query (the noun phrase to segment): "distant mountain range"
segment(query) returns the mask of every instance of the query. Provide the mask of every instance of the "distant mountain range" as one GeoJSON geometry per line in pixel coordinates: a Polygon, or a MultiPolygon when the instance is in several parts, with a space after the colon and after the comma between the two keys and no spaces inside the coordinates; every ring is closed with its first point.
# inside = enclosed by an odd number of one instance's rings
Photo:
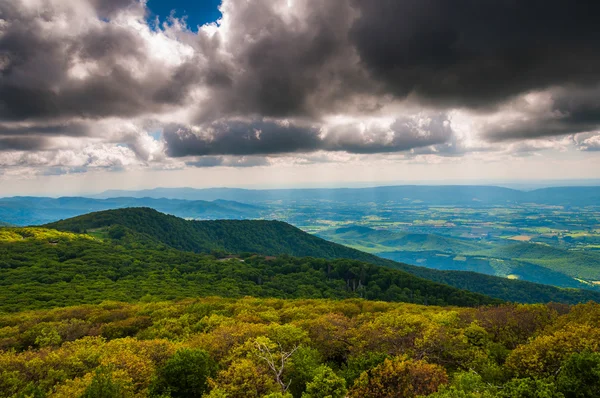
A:
{"type": "Polygon", "coordinates": [[[203,219],[235,219],[258,218],[264,209],[260,206],[219,199],[213,201],[145,198],[122,197],[107,199],[98,199],[79,197],[45,198],[40,197],[14,197],[0,199],[0,220],[5,223],[17,225],[37,225],[72,217],[91,212],[112,209],[131,207],[150,207],[162,212],[186,218],[203,219]]]}
{"type": "Polygon", "coordinates": [[[368,188],[304,189],[273,189],[257,190],[230,188],[212,188],[204,189],[182,188],[158,188],[147,190],[133,191],[111,190],[95,196],[95,198],[136,197],[165,198],[195,200],[211,200],[222,199],[246,202],[285,201],[329,200],[343,202],[370,202],[381,203],[389,201],[402,202],[413,204],[421,202],[432,205],[467,205],[476,206],[481,205],[534,202],[539,204],[583,206],[600,204],[600,186],[560,187],[544,188],[528,191],[492,186],[461,186],[457,185],[439,186],[405,185],[368,188]]]}
{"type": "Polygon", "coordinates": [[[532,203],[547,205],[576,206],[592,206],[600,204],[600,187],[576,187],[546,188],[529,191],[521,191],[508,188],[488,186],[391,186],[389,187],[322,189],[287,189],[253,190],[230,188],[195,189],[191,188],[160,188],[138,191],[108,191],[92,197],[65,197],[57,198],[35,197],[16,197],[0,198],[0,221],[16,225],[42,224],[95,211],[129,207],[150,207],[162,212],[186,218],[201,219],[226,219],[261,218],[269,204],[282,203],[289,205],[324,201],[354,204],[383,204],[391,202],[415,206],[467,206],[472,207],[532,203]]]}

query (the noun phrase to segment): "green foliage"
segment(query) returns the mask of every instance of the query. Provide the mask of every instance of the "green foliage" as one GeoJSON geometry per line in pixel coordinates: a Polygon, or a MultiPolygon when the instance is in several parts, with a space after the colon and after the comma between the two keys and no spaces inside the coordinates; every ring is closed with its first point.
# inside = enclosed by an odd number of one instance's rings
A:
{"type": "Polygon", "coordinates": [[[326,366],[322,366],[315,370],[315,375],[312,381],[307,384],[306,391],[302,396],[302,398],[344,398],[347,392],[346,385],[346,381],[334,373],[332,369],[326,366]]]}
{"type": "Polygon", "coordinates": [[[492,386],[484,382],[480,375],[470,372],[461,372],[454,375],[452,383],[448,385],[442,386],[438,392],[430,395],[427,397],[434,398],[491,398],[496,397],[497,387],[492,386]]]}
{"type": "Polygon", "coordinates": [[[295,300],[254,298],[230,299],[213,297],[193,300],[130,304],[115,302],[0,315],[0,398],[61,398],[82,397],[177,397],[248,398],[281,397],[288,383],[287,398],[330,397],[415,397],[430,394],[434,398],[544,398],[597,397],[600,377],[600,305],[592,303],[570,307],[551,305],[507,305],[477,308],[442,307],[368,301],[363,299],[335,300],[295,300]],[[276,370],[283,353],[290,353],[295,347],[299,348],[285,362],[279,378],[265,358],[277,361],[276,370]],[[41,341],[56,334],[60,337],[46,344],[41,341]],[[501,346],[508,356],[493,354],[501,346]]]}
{"type": "Polygon", "coordinates": [[[300,346],[294,353],[291,359],[291,363],[286,375],[286,379],[290,380],[289,391],[295,398],[299,398],[305,390],[307,384],[313,380],[316,371],[322,363],[322,358],[319,352],[314,348],[306,346],[300,346]]]}
{"type": "MultiPolygon", "coordinates": [[[[307,256],[328,259],[350,259],[400,270],[418,277],[504,300],[527,303],[544,302],[561,302],[573,304],[593,300],[600,301],[600,292],[572,289],[563,289],[527,282],[472,273],[441,271],[394,262],[310,235],[286,223],[275,221],[220,220],[216,221],[188,221],[147,208],[130,208],[92,213],[47,225],[62,231],[94,231],[96,235],[117,225],[125,228],[126,233],[117,240],[120,244],[138,247],[143,246],[154,249],[166,246],[180,250],[200,253],[241,254],[256,253],[268,256],[290,255],[303,257],[307,256]]],[[[373,286],[374,294],[371,298],[383,298],[390,301],[402,296],[402,301],[425,302],[429,301],[415,301],[412,296],[414,292],[402,290],[407,284],[397,282],[385,288],[390,290],[388,294],[373,286]]],[[[314,297],[315,289],[299,286],[302,294],[314,297]]],[[[452,304],[456,301],[445,301],[452,304]]]]}
{"type": "MultiPolygon", "coordinates": [[[[88,236],[32,228],[10,230],[10,239],[0,240],[0,311],[14,311],[88,303],[98,303],[103,300],[134,301],[151,301],[213,295],[232,297],[250,296],[292,298],[341,298],[360,297],[390,301],[401,301],[437,305],[449,305],[473,306],[500,302],[491,298],[421,279],[404,272],[353,260],[330,260],[307,258],[250,256],[242,260],[236,257],[223,259],[209,255],[178,251],[127,229],[121,240],[102,241],[88,236]],[[30,234],[30,238],[23,238],[18,232],[30,234]]],[[[138,325],[120,325],[118,330],[103,330],[101,334],[111,337],[133,335],[138,325]]],[[[116,226],[111,228],[112,233],[123,228],[116,226]]]]}
{"type": "Polygon", "coordinates": [[[498,398],[564,398],[563,394],[559,392],[554,384],[551,380],[544,380],[525,378],[527,379],[515,379],[508,382],[498,394],[498,398]]]}
{"type": "Polygon", "coordinates": [[[151,387],[151,396],[160,396],[163,394],[169,394],[172,398],[201,397],[208,389],[208,378],[212,377],[216,374],[217,366],[206,351],[201,350],[181,349],[174,354],[162,367],[158,369],[156,377],[151,387]]]}
{"type": "Polygon", "coordinates": [[[128,398],[133,396],[123,381],[113,379],[113,370],[109,367],[100,367],[95,372],[90,385],[84,391],[80,398],[128,398]]]}
{"type": "Polygon", "coordinates": [[[594,353],[586,352],[579,354],[573,354],[565,363],[561,369],[557,379],[557,385],[559,390],[564,394],[565,398],[585,398],[600,397],[600,353],[594,353]]]}
{"type": "Polygon", "coordinates": [[[349,358],[347,362],[343,367],[340,373],[346,381],[348,386],[351,386],[354,382],[363,372],[376,367],[378,365],[384,362],[385,359],[389,359],[389,355],[387,354],[375,351],[376,352],[365,352],[349,358]]]}

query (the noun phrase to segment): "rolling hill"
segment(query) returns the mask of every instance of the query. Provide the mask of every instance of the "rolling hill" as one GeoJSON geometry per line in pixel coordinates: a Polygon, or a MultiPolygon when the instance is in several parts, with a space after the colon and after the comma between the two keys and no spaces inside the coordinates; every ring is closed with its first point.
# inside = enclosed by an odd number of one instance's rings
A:
{"type": "Polygon", "coordinates": [[[571,303],[593,300],[600,301],[600,293],[586,290],[572,289],[563,289],[528,282],[490,276],[473,272],[443,271],[414,266],[391,261],[310,235],[286,223],[275,221],[224,220],[212,221],[187,221],[176,217],[163,214],[149,208],[134,208],[97,212],[46,225],[46,227],[62,231],[103,233],[117,235],[132,233],[144,236],[151,241],[159,242],[179,250],[201,253],[216,251],[238,254],[248,252],[274,256],[283,255],[329,259],[350,259],[401,270],[421,278],[505,300],[528,303],[553,301],[571,303]]]}
{"type": "Polygon", "coordinates": [[[596,289],[594,282],[600,280],[600,253],[569,250],[536,243],[490,243],[430,234],[409,233],[375,229],[362,226],[351,226],[319,232],[319,236],[329,240],[371,253],[384,258],[403,263],[416,264],[439,270],[456,270],[471,271],[492,275],[515,278],[562,287],[596,289]]]}
{"type": "Polygon", "coordinates": [[[481,250],[482,245],[471,241],[432,234],[408,233],[385,230],[380,230],[362,226],[352,226],[328,230],[318,233],[319,236],[334,242],[350,246],[373,253],[399,250],[406,251],[435,251],[451,253],[461,253],[466,251],[481,250]]]}
{"type": "Polygon", "coordinates": [[[492,249],[478,251],[474,254],[505,259],[516,259],[538,265],[566,275],[591,281],[600,281],[600,253],[568,250],[537,243],[518,243],[514,244],[498,246],[492,249]]]}

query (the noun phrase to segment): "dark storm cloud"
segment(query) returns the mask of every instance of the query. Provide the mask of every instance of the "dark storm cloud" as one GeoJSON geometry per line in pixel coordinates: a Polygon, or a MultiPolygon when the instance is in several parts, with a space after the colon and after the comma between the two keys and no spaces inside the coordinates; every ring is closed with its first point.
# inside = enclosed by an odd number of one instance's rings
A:
{"type": "Polygon", "coordinates": [[[351,28],[350,37],[360,55],[362,64],[393,94],[401,97],[413,94],[425,101],[441,105],[479,107],[491,105],[523,92],[571,83],[581,85],[598,82],[600,78],[600,31],[597,27],[597,17],[600,13],[600,2],[561,0],[486,0],[415,0],[387,1],[353,0],[361,15],[351,28]]]}
{"type": "Polygon", "coordinates": [[[393,152],[399,152],[421,147],[445,143],[452,138],[453,132],[450,123],[445,114],[439,114],[421,121],[406,117],[398,118],[389,126],[378,126],[362,129],[357,127],[343,126],[334,128],[323,140],[322,149],[332,151],[343,151],[351,153],[366,154],[393,152]]]}
{"type": "Polygon", "coordinates": [[[493,125],[483,131],[484,136],[493,141],[518,140],[588,132],[600,129],[600,85],[589,89],[571,88],[555,89],[551,96],[550,103],[547,109],[525,111],[522,118],[511,122],[504,121],[501,125],[493,125]]]}
{"type": "Polygon", "coordinates": [[[23,126],[15,125],[0,125],[0,137],[5,136],[33,136],[31,135],[40,136],[87,136],[90,132],[90,127],[88,124],[77,122],[71,122],[69,123],[64,123],[41,125],[27,125],[23,126]]]}
{"type": "MultiPolygon", "coordinates": [[[[600,2],[557,0],[455,0],[320,0],[223,0],[223,25],[210,31],[201,29],[197,34],[182,28],[179,20],[168,26],[143,27],[147,12],[144,2],[133,0],[38,0],[21,1],[0,1],[0,135],[6,148],[39,150],[36,146],[12,137],[39,137],[41,149],[52,136],[95,136],[105,120],[143,124],[142,118],[167,119],[171,114],[188,118],[165,128],[163,138],[167,155],[174,157],[207,156],[206,163],[231,162],[221,156],[245,156],[324,151],[342,151],[361,154],[396,152],[414,149],[458,155],[464,150],[456,141],[448,115],[450,110],[473,111],[479,115],[496,112],[531,91],[552,91],[553,97],[549,109],[524,111],[522,118],[486,126],[480,133],[489,141],[518,140],[593,131],[600,127],[600,43],[600,29],[596,28],[600,2]],[[399,109],[415,109],[415,104],[431,117],[399,117],[390,125],[328,125],[333,116],[347,116],[350,120],[390,117],[399,109]]],[[[126,133],[107,134],[105,142],[127,144],[135,148],[126,133]]],[[[151,157],[146,151],[134,149],[142,159],[151,157]]]]}
{"type": "MultiPolygon", "coordinates": [[[[538,1],[496,0],[484,1],[406,0],[400,1],[334,0],[326,2],[294,2],[296,20],[281,12],[283,2],[260,0],[252,2],[230,0],[224,2],[224,14],[230,26],[225,42],[211,41],[213,45],[232,55],[229,64],[217,56],[211,57],[211,62],[221,62],[219,77],[223,84],[211,91],[211,102],[199,110],[197,122],[204,123],[220,118],[255,115],[278,118],[307,117],[317,120],[323,115],[339,113],[365,115],[376,113],[387,103],[406,100],[437,109],[464,108],[490,113],[518,96],[529,92],[566,87],[555,103],[556,111],[568,113],[559,120],[550,120],[537,114],[527,125],[514,126],[514,130],[504,127],[483,133],[492,140],[515,139],[568,134],[598,127],[597,95],[579,96],[574,103],[569,93],[600,83],[600,30],[596,28],[596,15],[600,15],[600,3],[562,0],[538,1]]],[[[401,148],[402,144],[381,146],[373,143],[372,152],[401,148]]],[[[356,151],[368,150],[362,144],[356,151]]]]}
{"type": "Polygon", "coordinates": [[[0,152],[11,151],[34,151],[46,149],[48,144],[48,139],[41,137],[0,137],[0,152]]]}
{"type": "Polygon", "coordinates": [[[315,128],[281,124],[275,122],[261,121],[246,122],[240,121],[220,121],[205,127],[199,134],[184,126],[170,126],[164,129],[163,136],[167,145],[167,155],[174,157],[209,155],[246,155],[287,153],[304,151],[311,152],[318,149],[320,141],[318,136],[320,131],[315,128]]]}
{"type": "MultiPolygon", "coordinates": [[[[70,35],[66,32],[48,32],[42,27],[60,18],[84,18],[78,14],[49,6],[40,14],[24,7],[19,8],[17,3],[1,2],[0,14],[7,23],[0,27],[0,120],[9,121],[38,120],[75,117],[96,118],[117,116],[129,117],[152,112],[159,112],[173,106],[181,105],[191,87],[200,77],[192,62],[183,64],[173,70],[169,70],[152,62],[149,57],[149,51],[141,37],[130,28],[100,21],[89,21],[89,28],[77,35],[70,35]],[[91,69],[81,77],[71,76],[68,71],[79,64],[91,69]]],[[[137,1],[98,1],[98,18],[107,17],[128,7],[141,7],[137,1]]],[[[77,19],[75,23],[86,23],[77,19]]]]}
{"type": "MultiPolygon", "coordinates": [[[[204,122],[216,117],[260,115],[266,117],[286,117],[302,115],[318,116],[329,110],[342,109],[348,110],[348,100],[355,96],[373,92],[373,85],[362,70],[356,67],[357,59],[353,59],[354,51],[348,44],[348,32],[356,13],[345,0],[298,2],[288,9],[292,12],[291,16],[281,12],[287,7],[286,2],[269,0],[243,1],[224,1],[223,11],[229,30],[223,43],[213,42],[232,56],[227,63],[216,57],[210,59],[211,64],[221,62],[213,71],[220,70],[219,79],[224,84],[212,92],[212,104],[199,110],[198,121],[204,122]]],[[[206,39],[203,46],[210,46],[206,39]]]]}
{"type": "Polygon", "coordinates": [[[397,118],[390,126],[382,125],[360,126],[350,124],[337,126],[330,128],[310,126],[288,122],[285,123],[261,120],[248,122],[244,121],[221,121],[194,130],[184,126],[170,126],[163,131],[168,155],[173,157],[219,155],[260,155],[323,151],[342,151],[358,154],[365,154],[406,151],[415,148],[444,143],[452,138],[453,132],[449,121],[444,113],[419,119],[405,117],[397,118]]]}

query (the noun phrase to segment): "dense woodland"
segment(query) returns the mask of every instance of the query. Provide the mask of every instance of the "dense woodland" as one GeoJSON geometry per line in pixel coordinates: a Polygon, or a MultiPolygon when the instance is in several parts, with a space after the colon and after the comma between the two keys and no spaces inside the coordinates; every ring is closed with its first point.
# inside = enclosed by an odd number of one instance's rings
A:
{"type": "Polygon", "coordinates": [[[210,255],[179,251],[140,236],[117,226],[106,231],[109,236],[105,241],[93,237],[37,228],[0,229],[0,312],[4,312],[88,303],[98,303],[106,299],[124,301],[176,299],[212,295],[227,297],[241,297],[245,296],[291,298],[342,298],[361,297],[380,300],[409,302],[434,305],[448,305],[474,306],[501,302],[496,299],[422,279],[404,272],[354,260],[331,260],[285,256],[269,257],[247,254],[240,257],[233,257],[218,253],[210,255]]]}
{"type": "Polygon", "coordinates": [[[527,282],[469,272],[443,271],[394,262],[310,235],[286,223],[274,221],[247,221],[231,220],[209,221],[187,221],[176,217],[163,214],[148,208],[130,208],[93,213],[46,225],[47,227],[70,232],[81,233],[85,232],[104,239],[109,238],[128,242],[132,244],[144,243],[146,247],[153,249],[161,245],[180,250],[201,253],[209,253],[213,252],[242,254],[251,253],[272,256],[284,255],[330,259],[350,259],[397,269],[428,280],[504,300],[525,303],[551,302],[576,303],[592,300],[600,302],[600,292],[574,289],[565,289],[527,282]],[[112,231],[109,237],[108,230],[112,231]]]}
{"type": "Polygon", "coordinates": [[[600,393],[600,305],[507,305],[473,308],[443,307],[361,300],[311,300],[202,298],[195,300],[133,304],[109,302],[43,311],[0,315],[0,397],[13,397],[204,397],[255,398],[271,397],[334,398],[350,397],[521,398],[599,397],[600,393]]]}

